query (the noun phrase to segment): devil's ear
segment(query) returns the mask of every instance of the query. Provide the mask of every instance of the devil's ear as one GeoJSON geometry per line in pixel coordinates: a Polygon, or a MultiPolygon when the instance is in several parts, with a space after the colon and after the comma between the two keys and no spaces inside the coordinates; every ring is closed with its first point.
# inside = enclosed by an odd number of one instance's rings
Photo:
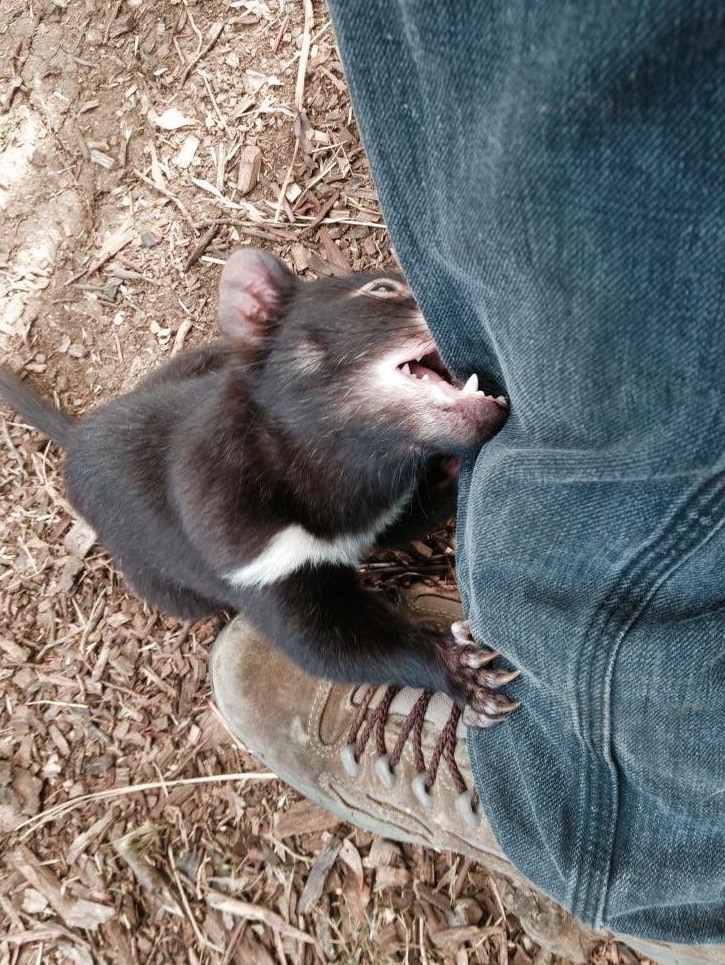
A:
{"type": "Polygon", "coordinates": [[[277,319],[297,283],[295,276],[279,258],[265,251],[250,248],[237,250],[230,255],[223,269],[219,287],[218,320],[221,329],[224,334],[252,345],[258,344],[265,336],[271,323],[277,319]]]}

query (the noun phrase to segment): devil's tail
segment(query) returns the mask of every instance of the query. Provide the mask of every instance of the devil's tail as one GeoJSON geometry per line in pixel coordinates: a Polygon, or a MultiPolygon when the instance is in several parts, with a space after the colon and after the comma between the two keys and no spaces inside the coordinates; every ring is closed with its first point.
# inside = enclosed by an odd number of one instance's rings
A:
{"type": "Polygon", "coordinates": [[[65,447],[71,431],[76,422],[72,416],[59,409],[32,389],[14,372],[6,366],[0,366],[0,394],[21,417],[60,446],[65,447]]]}

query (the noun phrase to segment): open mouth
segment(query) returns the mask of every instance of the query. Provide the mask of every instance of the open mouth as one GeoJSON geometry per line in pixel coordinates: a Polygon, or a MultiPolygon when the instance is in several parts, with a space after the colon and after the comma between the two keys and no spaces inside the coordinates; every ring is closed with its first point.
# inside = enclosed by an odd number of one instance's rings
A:
{"type": "Polygon", "coordinates": [[[497,403],[501,408],[508,409],[506,401],[502,395],[496,398],[488,396],[478,388],[478,377],[474,372],[462,386],[449,372],[435,347],[430,345],[420,346],[414,356],[396,364],[397,371],[406,378],[429,384],[432,388],[452,394],[484,397],[497,403]]]}

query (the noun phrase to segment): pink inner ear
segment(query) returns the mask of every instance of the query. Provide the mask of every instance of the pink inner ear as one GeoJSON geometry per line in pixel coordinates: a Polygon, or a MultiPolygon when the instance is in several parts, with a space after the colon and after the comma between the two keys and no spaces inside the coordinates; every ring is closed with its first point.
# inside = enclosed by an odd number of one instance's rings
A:
{"type": "Polygon", "coordinates": [[[245,249],[233,252],[225,264],[220,280],[218,313],[219,326],[224,334],[254,344],[264,337],[269,323],[278,317],[284,302],[284,298],[295,279],[284,263],[271,254],[255,249],[245,249]]]}

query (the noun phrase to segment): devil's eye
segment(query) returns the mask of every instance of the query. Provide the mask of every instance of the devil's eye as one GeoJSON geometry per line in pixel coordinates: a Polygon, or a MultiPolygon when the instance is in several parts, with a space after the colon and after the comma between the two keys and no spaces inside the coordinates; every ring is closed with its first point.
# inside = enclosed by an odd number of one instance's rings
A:
{"type": "Polygon", "coordinates": [[[383,298],[396,297],[408,294],[407,286],[403,283],[393,279],[376,279],[367,283],[361,288],[361,292],[383,298]]]}

